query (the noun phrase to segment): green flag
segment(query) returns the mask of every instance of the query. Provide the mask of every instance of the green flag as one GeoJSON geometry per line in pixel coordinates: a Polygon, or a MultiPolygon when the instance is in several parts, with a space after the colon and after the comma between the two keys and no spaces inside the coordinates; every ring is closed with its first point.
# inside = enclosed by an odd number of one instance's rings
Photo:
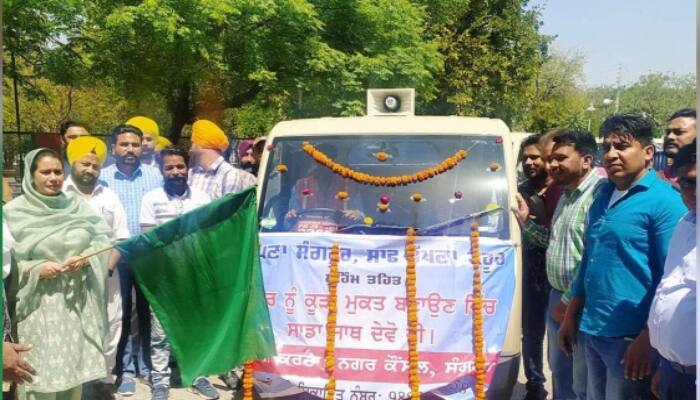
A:
{"type": "Polygon", "coordinates": [[[239,193],[226,196],[126,241],[121,242],[116,246],[132,269],[137,281],[163,328],[181,372],[183,382],[192,382],[196,377],[223,373],[246,361],[268,357],[275,354],[273,333],[264,294],[258,247],[258,231],[255,188],[250,188],[239,193]]]}

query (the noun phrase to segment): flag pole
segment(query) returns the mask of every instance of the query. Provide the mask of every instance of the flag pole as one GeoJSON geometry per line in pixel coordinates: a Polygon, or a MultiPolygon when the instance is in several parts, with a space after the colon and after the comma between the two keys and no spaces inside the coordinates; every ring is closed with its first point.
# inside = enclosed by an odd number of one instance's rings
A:
{"type": "Polygon", "coordinates": [[[89,258],[100,254],[113,249],[115,248],[115,244],[113,244],[109,246],[101,249],[96,250],[92,252],[82,256],[76,260],[73,261],[69,264],[62,264],[63,267],[67,267],[66,266],[77,262],[81,262],[89,258]]]}

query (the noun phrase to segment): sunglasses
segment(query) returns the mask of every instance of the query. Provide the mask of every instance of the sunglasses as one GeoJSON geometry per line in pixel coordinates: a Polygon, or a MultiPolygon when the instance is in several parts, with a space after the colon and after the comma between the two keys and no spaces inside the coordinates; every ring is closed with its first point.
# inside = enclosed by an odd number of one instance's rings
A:
{"type": "Polygon", "coordinates": [[[678,179],[678,183],[681,189],[688,190],[695,190],[696,186],[696,180],[697,179],[693,178],[682,177],[678,179]]]}

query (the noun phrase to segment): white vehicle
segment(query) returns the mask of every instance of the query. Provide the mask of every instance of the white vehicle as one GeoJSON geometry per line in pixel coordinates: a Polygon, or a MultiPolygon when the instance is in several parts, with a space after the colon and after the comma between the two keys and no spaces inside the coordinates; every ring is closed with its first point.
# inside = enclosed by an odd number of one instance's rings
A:
{"type": "Polygon", "coordinates": [[[469,238],[471,221],[477,219],[482,238],[507,243],[514,248],[514,284],[505,337],[488,393],[489,399],[509,399],[517,379],[521,350],[520,235],[517,222],[509,210],[515,202],[517,149],[504,122],[496,119],[449,116],[413,116],[413,90],[389,89],[368,91],[368,115],[363,117],[305,119],[280,122],[269,134],[261,162],[258,192],[261,240],[267,234],[277,235],[292,232],[306,232],[311,239],[315,235],[337,234],[360,235],[368,240],[385,235],[404,235],[408,226],[417,228],[419,235],[441,238],[469,238]],[[309,142],[340,165],[375,176],[401,176],[436,165],[462,148],[468,151],[467,157],[453,169],[440,176],[411,184],[389,188],[363,184],[347,179],[317,163],[302,150],[303,142],[309,142]],[[390,197],[390,210],[380,210],[383,196],[390,197]],[[347,201],[338,201],[340,191],[350,195],[347,201]],[[417,202],[413,196],[419,192],[424,200],[417,202]]]}

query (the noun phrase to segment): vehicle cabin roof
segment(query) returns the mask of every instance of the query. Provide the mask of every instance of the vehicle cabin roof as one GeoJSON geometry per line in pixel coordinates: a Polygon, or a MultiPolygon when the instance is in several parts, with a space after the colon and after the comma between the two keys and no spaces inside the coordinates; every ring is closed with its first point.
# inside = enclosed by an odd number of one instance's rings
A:
{"type": "Polygon", "coordinates": [[[458,135],[471,134],[492,136],[509,134],[509,130],[505,123],[497,119],[450,116],[367,116],[363,117],[328,118],[304,119],[280,122],[270,131],[270,137],[336,135],[361,134],[402,135],[451,134],[458,135]]]}

